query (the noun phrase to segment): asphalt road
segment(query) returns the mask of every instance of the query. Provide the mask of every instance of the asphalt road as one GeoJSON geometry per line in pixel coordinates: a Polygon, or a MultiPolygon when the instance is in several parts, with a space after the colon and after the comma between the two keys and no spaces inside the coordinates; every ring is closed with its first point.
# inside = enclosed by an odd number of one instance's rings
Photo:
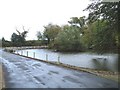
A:
{"type": "Polygon", "coordinates": [[[4,66],[4,70],[6,86],[8,88],[118,88],[118,83],[115,82],[104,78],[99,77],[95,75],[89,73],[77,71],[60,67],[59,67],[52,65],[37,61],[23,57],[12,54],[5,52],[1,51],[0,52],[0,53],[3,52],[0,55],[0,62],[3,62],[4,66]]]}

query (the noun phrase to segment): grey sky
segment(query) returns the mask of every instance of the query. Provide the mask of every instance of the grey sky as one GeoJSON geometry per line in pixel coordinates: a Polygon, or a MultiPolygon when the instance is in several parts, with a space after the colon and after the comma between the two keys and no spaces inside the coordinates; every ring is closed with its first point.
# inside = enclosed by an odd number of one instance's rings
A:
{"type": "Polygon", "coordinates": [[[83,12],[83,8],[84,10],[88,5],[91,2],[88,0],[0,0],[0,39],[3,35],[5,38],[5,39],[10,40],[10,38],[13,32],[16,32],[16,28],[21,31],[23,31],[22,29],[22,25],[24,25],[26,29],[30,29],[26,39],[28,40],[35,39],[36,39],[36,35],[35,37],[37,31],[41,31],[42,32],[44,28],[43,27],[43,26],[48,24],[49,23],[57,24],[60,25],[67,24],[67,21],[70,20],[70,17],[75,17],[75,16],[79,17],[85,15],[87,16],[88,12],[83,12]]]}

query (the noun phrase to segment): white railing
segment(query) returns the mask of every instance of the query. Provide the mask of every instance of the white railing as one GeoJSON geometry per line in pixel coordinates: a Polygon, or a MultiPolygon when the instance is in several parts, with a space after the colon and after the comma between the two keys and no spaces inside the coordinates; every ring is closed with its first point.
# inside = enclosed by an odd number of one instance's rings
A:
{"type": "MultiPolygon", "coordinates": [[[[44,57],[44,59],[39,57],[38,54],[40,53],[28,51],[18,50],[14,51],[16,52],[12,52],[19,55],[28,57],[36,59],[44,60],[45,61],[53,62],[62,63],[60,62],[60,58],[59,54],[56,58],[58,60],[51,61],[49,58],[49,54],[45,54],[44,57]],[[38,57],[37,58],[37,56],[38,56],[38,57]]],[[[43,56],[42,55],[42,57],[43,57],[43,56]]]]}

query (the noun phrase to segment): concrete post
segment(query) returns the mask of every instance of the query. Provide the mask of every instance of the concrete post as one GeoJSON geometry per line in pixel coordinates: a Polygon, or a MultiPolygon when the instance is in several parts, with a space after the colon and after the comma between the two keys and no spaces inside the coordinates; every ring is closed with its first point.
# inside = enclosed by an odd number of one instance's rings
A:
{"type": "Polygon", "coordinates": [[[28,56],[28,50],[27,52],[27,58],[28,56]]]}
{"type": "Polygon", "coordinates": [[[58,56],[58,62],[60,65],[60,56],[58,56]]]}
{"type": "Polygon", "coordinates": [[[48,61],[48,54],[46,54],[46,61],[48,61]]]}
{"type": "Polygon", "coordinates": [[[21,49],[21,55],[23,55],[23,51],[21,49]]]}
{"type": "Polygon", "coordinates": [[[33,52],[33,58],[35,58],[35,52],[33,52]]]}

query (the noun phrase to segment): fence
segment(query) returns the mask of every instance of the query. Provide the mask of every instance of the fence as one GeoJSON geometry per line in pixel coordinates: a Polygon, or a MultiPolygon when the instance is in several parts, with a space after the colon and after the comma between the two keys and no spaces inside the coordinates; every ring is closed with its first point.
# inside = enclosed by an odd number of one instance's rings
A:
{"type": "Polygon", "coordinates": [[[17,50],[13,53],[18,54],[19,54],[19,55],[28,57],[36,59],[40,59],[44,60],[45,61],[53,62],[57,61],[58,64],[62,63],[60,61],[60,56],[58,54],[57,59],[58,60],[54,60],[54,61],[49,59],[49,54],[45,54],[43,58],[43,55],[42,58],[40,58],[40,55],[39,57],[40,53],[38,56],[38,53],[36,52],[27,51],[23,50],[25,51],[21,50],[17,50]]]}

